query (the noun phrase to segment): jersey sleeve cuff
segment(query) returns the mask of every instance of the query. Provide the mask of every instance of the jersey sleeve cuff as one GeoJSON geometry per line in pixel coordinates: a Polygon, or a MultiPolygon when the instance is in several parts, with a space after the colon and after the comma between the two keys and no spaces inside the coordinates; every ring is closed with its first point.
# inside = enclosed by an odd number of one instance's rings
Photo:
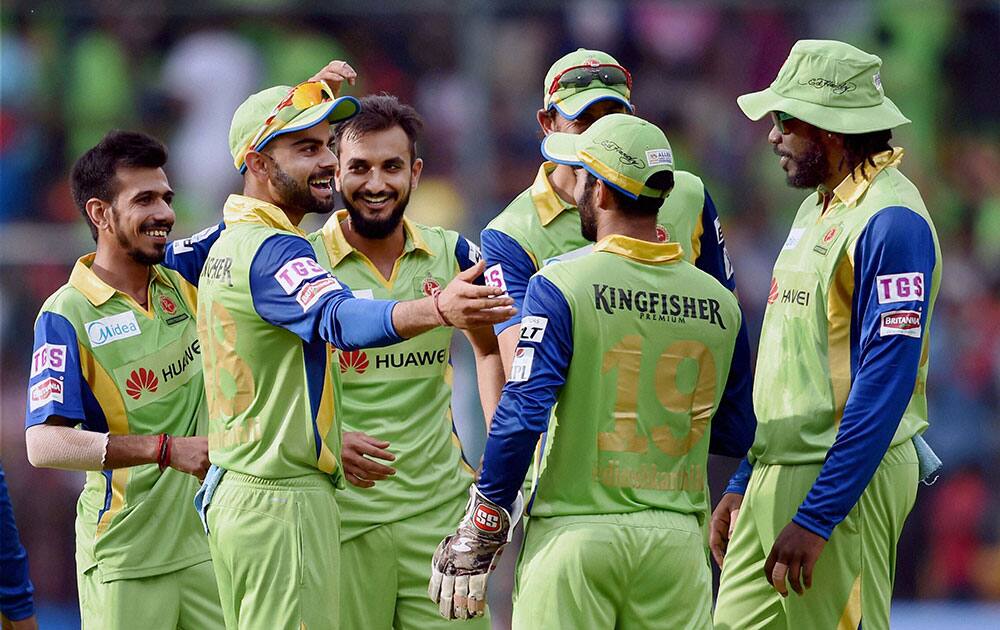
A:
{"type": "Polygon", "coordinates": [[[801,508],[791,520],[795,523],[813,533],[827,540],[829,539],[832,534],[834,526],[827,526],[822,524],[817,520],[804,513],[801,508]]]}
{"type": "Polygon", "coordinates": [[[752,466],[747,459],[742,459],[739,466],[730,479],[724,491],[724,495],[730,493],[744,495],[746,492],[750,477],[752,473],[752,466]]]}

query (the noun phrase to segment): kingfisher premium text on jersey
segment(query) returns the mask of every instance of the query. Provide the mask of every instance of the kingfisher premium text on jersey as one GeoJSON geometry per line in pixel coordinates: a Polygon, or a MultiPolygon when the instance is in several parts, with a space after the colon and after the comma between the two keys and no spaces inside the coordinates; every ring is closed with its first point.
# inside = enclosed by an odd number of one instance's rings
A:
{"type": "Polygon", "coordinates": [[[716,325],[725,331],[726,327],[719,311],[720,305],[717,300],[710,298],[703,298],[674,294],[668,294],[614,287],[606,284],[593,284],[596,309],[611,314],[616,311],[634,311],[639,313],[642,318],[665,321],[682,321],[687,318],[700,319],[716,325]]]}

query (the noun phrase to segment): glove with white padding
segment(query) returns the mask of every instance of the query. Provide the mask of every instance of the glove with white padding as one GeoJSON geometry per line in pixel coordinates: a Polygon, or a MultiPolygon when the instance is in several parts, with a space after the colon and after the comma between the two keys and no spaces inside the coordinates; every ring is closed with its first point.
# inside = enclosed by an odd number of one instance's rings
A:
{"type": "Polygon", "coordinates": [[[505,545],[510,542],[514,527],[520,519],[523,509],[523,498],[519,492],[512,508],[513,516],[500,506],[484,497],[474,484],[470,489],[470,497],[466,512],[455,533],[446,537],[438,546],[433,556],[429,596],[439,607],[439,611],[445,619],[466,619],[482,616],[486,608],[486,588],[489,575],[493,571],[505,545]]]}

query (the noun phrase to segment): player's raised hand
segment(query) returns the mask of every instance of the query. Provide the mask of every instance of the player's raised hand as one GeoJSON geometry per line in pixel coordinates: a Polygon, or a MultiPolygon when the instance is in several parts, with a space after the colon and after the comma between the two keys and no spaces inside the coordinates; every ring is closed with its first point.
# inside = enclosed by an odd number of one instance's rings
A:
{"type": "Polygon", "coordinates": [[[513,299],[505,295],[496,295],[498,290],[492,287],[473,284],[474,280],[482,274],[485,268],[485,262],[480,260],[477,264],[458,274],[438,295],[438,306],[446,322],[458,328],[467,329],[500,323],[510,318],[516,311],[513,306],[513,299]]]}
{"type": "Polygon", "coordinates": [[[169,466],[179,471],[194,475],[200,480],[204,479],[210,464],[208,453],[208,439],[204,436],[196,436],[192,437],[171,437],[171,449],[169,466]]]}
{"type": "Polygon", "coordinates": [[[446,537],[438,546],[432,560],[432,573],[428,592],[431,600],[438,604],[441,615],[447,619],[465,619],[483,616],[486,606],[486,588],[489,575],[494,570],[503,548],[510,540],[514,524],[519,519],[523,502],[519,495],[514,507],[515,519],[503,508],[484,497],[476,487],[472,486],[466,514],[461,521],[455,534],[446,537]]]}
{"type": "Polygon", "coordinates": [[[804,594],[804,590],[812,587],[812,571],[826,543],[825,539],[793,522],[783,529],[775,541],[765,564],[764,571],[766,578],[780,595],[787,596],[788,590],[785,581],[786,577],[793,590],[800,595],[804,594]]]}
{"type": "Polygon", "coordinates": [[[362,432],[345,432],[343,436],[342,453],[342,460],[346,477],[351,484],[363,488],[369,488],[374,486],[376,481],[383,480],[396,473],[395,469],[372,460],[371,457],[387,461],[394,461],[395,457],[392,453],[386,450],[391,444],[386,441],[377,439],[362,432]]]}
{"type": "Polygon", "coordinates": [[[357,73],[347,62],[339,60],[333,60],[310,78],[309,81],[325,81],[331,89],[335,97],[339,96],[342,83],[346,80],[351,86],[355,85],[357,77],[357,73]]]}
{"type": "Polygon", "coordinates": [[[709,541],[711,553],[718,567],[722,568],[729,541],[732,537],[736,521],[744,496],[736,493],[728,493],[723,495],[712,514],[710,524],[709,541]]]}

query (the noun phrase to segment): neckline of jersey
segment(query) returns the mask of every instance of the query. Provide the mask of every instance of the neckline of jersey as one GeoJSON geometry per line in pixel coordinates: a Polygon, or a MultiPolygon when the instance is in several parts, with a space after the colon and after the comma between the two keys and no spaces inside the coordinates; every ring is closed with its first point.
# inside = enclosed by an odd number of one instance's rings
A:
{"type": "Polygon", "coordinates": [[[626,257],[640,262],[652,264],[673,263],[682,259],[683,250],[680,244],[675,242],[654,242],[637,239],[619,234],[613,234],[605,237],[595,244],[594,251],[599,252],[603,251],[626,257]]]}
{"type": "MultiPolygon", "coordinates": [[[[867,165],[863,170],[860,164],[839,184],[832,190],[832,197],[848,208],[855,206],[871,186],[876,177],[884,170],[891,167],[898,167],[905,153],[904,148],[895,147],[890,150],[884,151],[870,157],[876,166],[867,165]]],[[[823,203],[824,195],[822,191],[818,191],[818,205],[823,203]]]]}
{"type": "Polygon", "coordinates": [[[144,309],[133,297],[109,285],[98,277],[91,267],[97,254],[93,252],[79,258],[72,269],[68,283],[82,294],[96,307],[100,307],[118,293],[132,308],[142,314],[148,319],[153,319],[152,283],[156,281],[169,285],[170,283],[162,276],[162,272],[156,264],[149,267],[152,271],[147,288],[147,305],[144,309]]]}
{"type": "Polygon", "coordinates": [[[540,165],[531,189],[531,197],[542,226],[545,227],[564,211],[569,210],[576,210],[576,206],[565,202],[553,189],[548,176],[558,165],[550,161],[545,161],[540,165]]]}

